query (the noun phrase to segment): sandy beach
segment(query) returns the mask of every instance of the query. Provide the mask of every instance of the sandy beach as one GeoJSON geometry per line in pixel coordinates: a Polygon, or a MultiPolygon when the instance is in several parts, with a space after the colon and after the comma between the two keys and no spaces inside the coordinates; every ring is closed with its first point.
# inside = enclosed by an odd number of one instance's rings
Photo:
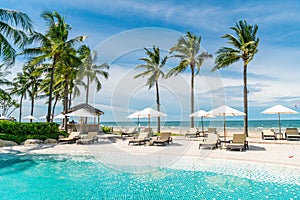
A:
{"type": "Polygon", "coordinates": [[[263,140],[260,138],[251,137],[247,138],[249,145],[249,149],[243,152],[237,151],[228,151],[225,149],[216,149],[212,150],[208,149],[204,149],[198,150],[199,142],[203,138],[186,138],[183,136],[173,136],[173,144],[165,146],[135,146],[129,146],[128,142],[131,138],[122,138],[119,136],[111,134],[108,134],[99,136],[99,142],[91,145],[64,144],[44,145],[22,145],[10,147],[5,147],[1,148],[1,153],[18,153],[41,154],[65,154],[85,156],[93,156],[101,162],[111,165],[153,166],[168,166],[173,164],[183,158],[188,158],[200,160],[215,159],[223,160],[247,162],[267,164],[299,168],[298,172],[300,173],[300,141],[273,140],[263,140]]]}

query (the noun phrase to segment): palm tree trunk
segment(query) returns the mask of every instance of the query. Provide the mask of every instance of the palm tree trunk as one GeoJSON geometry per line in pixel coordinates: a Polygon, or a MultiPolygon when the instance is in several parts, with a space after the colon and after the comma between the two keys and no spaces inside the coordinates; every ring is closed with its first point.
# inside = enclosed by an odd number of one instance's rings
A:
{"type": "MultiPolygon", "coordinates": [[[[160,111],[160,104],[159,91],[158,82],[156,79],[156,97],[157,107],[157,111],[161,112],[160,111]]],[[[160,133],[160,118],[158,115],[157,121],[158,119],[157,132],[160,133]]]]}
{"type": "Polygon", "coordinates": [[[51,112],[52,108],[51,110],[52,104],[52,95],[53,87],[54,77],[55,67],[56,63],[57,55],[54,55],[53,64],[51,71],[50,83],[49,90],[49,94],[48,109],[47,118],[47,122],[50,122],[52,119],[51,115],[53,114],[51,112]]]}
{"type": "MultiPolygon", "coordinates": [[[[68,110],[68,77],[65,78],[66,82],[64,93],[64,113],[66,114],[68,110]]],[[[67,117],[65,114],[64,123],[64,129],[67,133],[68,130],[67,129],[67,117]]]]}
{"type": "Polygon", "coordinates": [[[19,118],[19,122],[21,122],[22,112],[22,104],[24,95],[22,93],[20,100],[20,107],[19,118]]]}
{"type": "Polygon", "coordinates": [[[86,104],[88,104],[89,96],[89,88],[90,82],[90,78],[91,77],[87,76],[87,82],[86,95],[86,104]]]}
{"type": "Polygon", "coordinates": [[[58,101],[59,95],[56,95],[55,100],[53,106],[52,113],[54,117],[54,113],[56,105],[58,101]]]}
{"type": "MultiPolygon", "coordinates": [[[[3,105],[2,116],[6,116],[6,103],[4,103],[3,105]]],[[[6,102],[6,100],[4,101],[6,102]]]]}
{"type": "Polygon", "coordinates": [[[73,90],[72,88],[69,94],[69,106],[68,104],[69,108],[71,108],[72,102],[72,96],[73,90]]]}
{"type": "MultiPolygon", "coordinates": [[[[194,113],[194,64],[192,64],[190,65],[191,69],[191,113],[194,113]]],[[[190,127],[193,128],[194,126],[194,117],[191,117],[190,127]]]]}
{"type": "MultiPolygon", "coordinates": [[[[34,95],[32,95],[31,100],[31,114],[33,117],[34,107],[34,95]]],[[[30,122],[32,122],[32,119],[30,119],[30,122]]]]}
{"type": "Polygon", "coordinates": [[[244,79],[244,114],[245,112],[244,121],[244,135],[245,133],[248,138],[248,97],[247,80],[247,65],[244,61],[244,75],[243,73],[244,79]]]}
{"type": "MultiPolygon", "coordinates": [[[[86,96],[86,104],[88,104],[89,96],[89,90],[90,82],[90,78],[91,77],[87,76],[87,81],[86,96]]],[[[87,122],[88,118],[86,116],[85,120],[85,124],[87,124],[87,122]]]]}

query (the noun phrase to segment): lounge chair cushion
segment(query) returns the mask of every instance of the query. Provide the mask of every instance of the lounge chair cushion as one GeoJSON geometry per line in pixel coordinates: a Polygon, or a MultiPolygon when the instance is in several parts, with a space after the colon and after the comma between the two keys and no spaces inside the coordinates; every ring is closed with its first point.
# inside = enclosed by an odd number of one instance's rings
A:
{"type": "Polygon", "coordinates": [[[199,133],[198,129],[196,128],[190,128],[185,135],[185,137],[195,137],[200,136],[199,133]]]}
{"type": "Polygon", "coordinates": [[[155,145],[164,145],[168,144],[168,146],[171,141],[172,143],[171,133],[169,132],[162,132],[160,137],[159,137],[155,140],[152,141],[152,144],[155,145]]]}
{"type": "Polygon", "coordinates": [[[219,137],[219,135],[215,133],[211,133],[213,132],[209,133],[208,132],[207,138],[205,138],[201,143],[200,141],[199,148],[200,149],[201,147],[208,148],[212,148],[210,149],[216,148],[218,147],[219,137]]]}
{"type": "Polygon", "coordinates": [[[217,129],[215,128],[208,128],[207,131],[209,133],[217,133],[217,129]]]}
{"type": "Polygon", "coordinates": [[[98,142],[97,132],[88,132],[87,136],[85,137],[80,138],[82,139],[77,140],[77,144],[91,144],[95,142],[98,142]]]}
{"type": "Polygon", "coordinates": [[[239,149],[241,151],[245,150],[249,148],[248,143],[246,140],[246,135],[244,134],[235,134],[234,133],[233,138],[227,146],[226,150],[239,149]]]}
{"type": "Polygon", "coordinates": [[[129,141],[128,145],[132,144],[136,144],[140,145],[142,144],[146,144],[146,142],[150,141],[149,132],[140,132],[140,134],[135,138],[129,141]]]}
{"type": "Polygon", "coordinates": [[[262,139],[272,139],[276,140],[277,139],[275,134],[274,130],[268,130],[270,129],[266,130],[262,130],[262,139]]]}
{"type": "Polygon", "coordinates": [[[209,133],[213,133],[217,134],[217,128],[207,128],[207,131],[205,131],[204,136],[207,137],[209,133]]]}
{"type": "Polygon", "coordinates": [[[300,136],[297,128],[287,128],[285,134],[287,140],[300,140],[300,136]]]}
{"type": "Polygon", "coordinates": [[[131,127],[127,130],[123,130],[121,134],[122,137],[123,135],[126,136],[130,137],[131,136],[136,136],[138,133],[137,128],[133,127],[131,127]]]}
{"type": "Polygon", "coordinates": [[[63,142],[72,143],[76,142],[76,139],[80,138],[79,137],[80,132],[71,132],[69,136],[66,138],[61,138],[60,137],[59,142],[63,142]]]}

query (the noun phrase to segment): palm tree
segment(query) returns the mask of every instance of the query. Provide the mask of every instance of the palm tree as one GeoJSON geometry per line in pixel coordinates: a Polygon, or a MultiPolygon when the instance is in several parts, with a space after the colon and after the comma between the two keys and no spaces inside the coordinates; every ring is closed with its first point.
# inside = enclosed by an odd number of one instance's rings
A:
{"type": "MultiPolygon", "coordinates": [[[[145,62],[145,64],[141,64],[136,67],[136,69],[145,69],[145,71],[135,76],[134,78],[138,78],[142,77],[149,76],[148,81],[147,79],[146,85],[148,85],[148,90],[150,90],[154,85],[155,83],[156,91],[156,95],[157,111],[160,111],[160,104],[159,89],[159,85],[158,81],[160,78],[164,78],[165,74],[162,70],[168,58],[167,56],[161,59],[160,50],[158,47],[153,46],[153,51],[149,50],[146,48],[144,48],[148,57],[145,57],[138,59],[145,62]]],[[[160,117],[158,117],[158,124],[157,131],[160,132],[160,117]]]]}
{"type": "Polygon", "coordinates": [[[5,91],[1,90],[0,93],[0,106],[1,104],[0,108],[2,109],[2,116],[10,116],[13,111],[19,107],[19,105],[15,99],[12,99],[11,95],[5,91]]]}
{"type": "Polygon", "coordinates": [[[72,101],[70,101],[76,97],[80,96],[81,94],[79,86],[84,86],[82,87],[87,88],[86,84],[81,80],[80,80],[77,78],[75,78],[70,84],[69,102],[69,108],[71,107],[72,103],[72,101]]]}
{"type": "Polygon", "coordinates": [[[26,78],[22,72],[19,72],[15,78],[13,80],[13,88],[10,89],[10,94],[21,95],[19,105],[20,105],[19,109],[19,122],[21,122],[22,112],[23,99],[27,97],[27,88],[25,87],[27,80],[26,82],[26,78]]]}
{"type": "MultiPolygon", "coordinates": [[[[35,103],[35,101],[38,97],[39,89],[42,79],[41,78],[41,71],[40,71],[36,69],[32,66],[24,66],[22,72],[17,73],[17,76],[14,78],[13,83],[13,88],[10,89],[12,95],[13,94],[21,95],[20,101],[19,106],[20,104],[19,122],[21,122],[22,109],[22,105],[23,99],[24,97],[26,100],[27,94],[30,98],[31,102],[31,108],[30,115],[33,115],[35,103]]],[[[32,119],[29,121],[32,122],[32,119]]]]}
{"type": "MultiPolygon", "coordinates": [[[[1,67],[0,68],[1,72],[0,70],[0,85],[7,85],[8,86],[12,83],[6,79],[5,76],[8,76],[6,75],[10,74],[10,72],[6,70],[4,71],[1,70],[1,67]]],[[[0,88],[0,92],[6,92],[1,88],[0,88]]]]}
{"type": "Polygon", "coordinates": [[[59,65],[66,57],[66,52],[69,52],[69,49],[73,47],[76,43],[84,41],[86,37],[84,36],[79,36],[68,40],[69,32],[71,28],[68,24],[65,23],[65,19],[58,13],[56,11],[52,12],[44,11],[41,15],[48,25],[48,29],[45,35],[39,33],[35,33],[32,38],[32,40],[37,40],[41,42],[41,46],[36,48],[31,48],[25,49],[23,53],[27,55],[33,55],[36,57],[31,58],[29,62],[29,66],[30,65],[36,66],[46,61],[50,61],[52,64],[51,68],[47,71],[50,73],[49,96],[48,104],[47,121],[49,122],[51,118],[52,114],[51,110],[52,104],[52,97],[55,74],[55,70],[59,65]]]}
{"type": "Polygon", "coordinates": [[[100,75],[106,79],[107,79],[109,75],[107,71],[104,71],[109,69],[109,65],[105,63],[98,65],[94,64],[97,60],[97,52],[89,50],[91,49],[85,45],[82,45],[78,51],[80,60],[81,58],[82,63],[79,69],[78,74],[78,79],[81,80],[85,77],[87,78],[86,85],[86,104],[88,104],[89,96],[89,88],[91,83],[95,81],[96,85],[97,85],[96,90],[98,93],[102,87],[102,85],[97,75],[100,75]]]}
{"type": "MultiPolygon", "coordinates": [[[[25,66],[23,69],[23,74],[25,78],[25,82],[26,82],[22,87],[26,90],[30,98],[31,102],[31,110],[30,115],[34,116],[33,115],[34,111],[35,100],[37,97],[39,91],[39,87],[42,80],[41,77],[41,71],[35,70],[36,69],[32,66],[25,66]]],[[[30,119],[30,122],[32,122],[32,119],[30,119]]]]}
{"type": "Polygon", "coordinates": [[[212,70],[213,71],[221,68],[226,67],[240,60],[244,61],[243,62],[243,67],[244,89],[244,110],[245,114],[244,119],[244,132],[248,137],[248,100],[247,93],[248,95],[247,82],[247,68],[248,64],[254,57],[254,56],[258,51],[259,38],[255,35],[257,34],[258,26],[256,25],[252,26],[247,24],[246,20],[237,22],[235,27],[231,27],[232,30],[235,31],[236,36],[229,34],[227,34],[221,37],[228,39],[228,43],[232,45],[234,48],[228,47],[222,47],[216,52],[217,56],[215,60],[215,65],[212,70]]]}
{"type": "MultiPolygon", "coordinates": [[[[63,93],[63,99],[64,111],[66,114],[69,108],[69,94],[70,94],[72,90],[71,86],[73,82],[76,78],[79,66],[82,64],[80,59],[81,58],[77,57],[77,53],[75,49],[73,48],[67,48],[69,49],[65,49],[65,51],[61,56],[61,58],[58,64],[59,64],[60,68],[58,68],[59,74],[63,81],[62,80],[63,93]]],[[[65,127],[65,131],[67,131],[67,120],[65,116],[64,127],[65,127]]]]}
{"type": "MultiPolygon", "coordinates": [[[[186,35],[180,38],[175,46],[171,47],[170,54],[173,54],[172,57],[180,58],[181,60],[179,64],[179,65],[172,69],[171,69],[167,75],[167,77],[169,77],[173,75],[177,75],[182,72],[186,70],[189,66],[190,67],[191,73],[191,99],[190,97],[191,105],[191,113],[195,112],[194,111],[194,79],[195,75],[199,74],[201,66],[206,59],[211,58],[212,58],[212,55],[205,52],[200,53],[200,50],[201,36],[197,37],[197,36],[187,31],[186,35]]],[[[194,128],[194,117],[191,117],[191,122],[190,126],[194,128]]]]}
{"type": "MultiPolygon", "coordinates": [[[[13,109],[10,113],[11,113],[19,106],[15,100],[11,98],[10,94],[7,90],[9,89],[4,89],[0,88],[0,103],[2,110],[2,115],[5,116],[10,116],[8,115],[7,115],[10,108],[14,108],[13,109]]],[[[2,71],[0,67],[0,85],[10,86],[14,85],[4,77],[11,73],[10,72],[6,70],[2,71]]]]}
{"type": "Polygon", "coordinates": [[[9,66],[13,65],[15,61],[16,51],[13,47],[22,48],[26,44],[27,38],[27,33],[31,32],[32,30],[31,20],[30,19],[26,14],[19,11],[10,10],[6,9],[0,9],[0,46],[1,52],[0,50],[0,55],[3,59],[5,65],[9,66]],[[11,40],[12,44],[10,42],[11,40]]]}

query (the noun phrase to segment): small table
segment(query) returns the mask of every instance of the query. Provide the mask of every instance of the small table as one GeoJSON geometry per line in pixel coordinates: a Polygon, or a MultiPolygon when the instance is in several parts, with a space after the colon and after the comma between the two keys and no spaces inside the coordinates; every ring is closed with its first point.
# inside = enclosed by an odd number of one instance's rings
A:
{"type": "Polygon", "coordinates": [[[223,149],[226,145],[227,144],[231,143],[230,142],[230,140],[220,140],[219,138],[218,145],[220,149],[223,149]]]}
{"type": "Polygon", "coordinates": [[[276,138],[278,141],[278,139],[282,140],[283,138],[283,133],[275,133],[276,138]]]}

